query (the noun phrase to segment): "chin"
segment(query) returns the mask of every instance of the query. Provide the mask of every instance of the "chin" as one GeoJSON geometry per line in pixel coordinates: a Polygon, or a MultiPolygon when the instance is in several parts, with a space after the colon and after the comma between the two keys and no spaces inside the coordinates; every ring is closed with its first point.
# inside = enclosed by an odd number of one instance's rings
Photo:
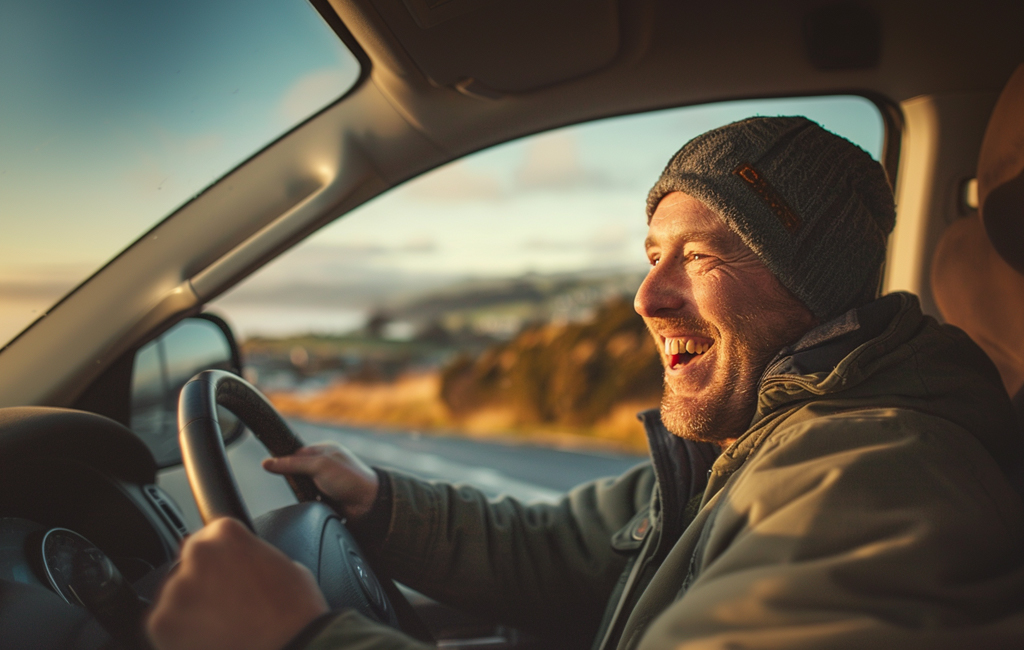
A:
{"type": "Polygon", "coordinates": [[[666,387],[661,406],[661,419],[667,430],[678,437],[698,442],[706,442],[721,444],[727,440],[735,438],[744,431],[753,413],[746,413],[747,409],[733,410],[723,399],[709,399],[698,402],[692,398],[683,398],[675,395],[666,387]]]}

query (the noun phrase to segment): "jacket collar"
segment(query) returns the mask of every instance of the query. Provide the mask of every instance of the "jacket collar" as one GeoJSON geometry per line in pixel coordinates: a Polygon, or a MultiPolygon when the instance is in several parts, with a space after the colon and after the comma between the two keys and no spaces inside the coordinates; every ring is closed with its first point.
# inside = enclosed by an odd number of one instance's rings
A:
{"type": "Polygon", "coordinates": [[[703,494],[707,483],[709,472],[720,452],[720,447],[711,443],[702,443],[682,439],[668,431],[663,424],[658,409],[652,409],[638,414],[647,434],[659,492],[655,505],[656,511],[652,513],[661,523],[664,538],[673,540],[681,534],[685,524],[683,515],[686,504],[694,496],[703,494]]]}
{"type": "Polygon", "coordinates": [[[759,383],[758,404],[750,426],[717,460],[709,477],[711,492],[715,492],[746,460],[763,443],[764,431],[757,425],[791,405],[838,391],[865,379],[865,362],[881,358],[914,334],[923,319],[916,296],[906,293],[894,293],[850,311],[809,331],[795,343],[783,349],[768,366],[759,383]]]}
{"type": "Polygon", "coordinates": [[[844,314],[811,330],[794,344],[782,350],[768,366],[760,381],[757,409],[751,426],[787,403],[837,392],[861,382],[876,370],[876,362],[883,359],[917,333],[924,320],[916,296],[908,293],[893,293],[844,314]]]}

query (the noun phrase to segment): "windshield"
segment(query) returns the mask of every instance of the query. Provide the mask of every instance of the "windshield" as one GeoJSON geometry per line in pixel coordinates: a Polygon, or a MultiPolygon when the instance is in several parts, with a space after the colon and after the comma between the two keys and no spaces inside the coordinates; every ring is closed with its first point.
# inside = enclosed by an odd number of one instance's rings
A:
{"type": "Polygon", "coordinates": [[[0,347],[47,311],[58,300],[150,228],[245,159],[345,93],[359,79],[359,63],[311,6],[303,1],[254,3],[237,0],[158,2],[43,0],[0,5],[0,276],[0,347]]]}

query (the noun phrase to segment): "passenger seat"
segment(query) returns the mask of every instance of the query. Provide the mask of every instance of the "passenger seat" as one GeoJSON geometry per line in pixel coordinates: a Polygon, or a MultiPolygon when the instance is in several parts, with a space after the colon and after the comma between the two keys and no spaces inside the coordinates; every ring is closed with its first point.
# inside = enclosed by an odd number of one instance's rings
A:
{"type": "Polygon", "coordinates": [[[966,331],[988,354],[996,364],[1009,394],[1016,395],[1024,385],[1024,65],[1020,65],[1010,78],[995,107],[986,131],[979,158],[977,175],[979,206],[978,215],[958,220],[947,229],[939,243],[932,263],[931,284],[938,305],[946,320],[966,331]]]}
{"type": "MultiPolygon", "coordinates": [[[[955,221],[943,234],[932,262],[931,285],[938,306],[946,320],[966,331],[994,362],[1012,399],[1018,422],[1024,433],[1024,67],[1022,63],[1011,76],[994,109],[983,140],[977,168],[978,215],[955,221]]],[[[1022,467],[1019,478],[1024,478],[1022,467]]]]}

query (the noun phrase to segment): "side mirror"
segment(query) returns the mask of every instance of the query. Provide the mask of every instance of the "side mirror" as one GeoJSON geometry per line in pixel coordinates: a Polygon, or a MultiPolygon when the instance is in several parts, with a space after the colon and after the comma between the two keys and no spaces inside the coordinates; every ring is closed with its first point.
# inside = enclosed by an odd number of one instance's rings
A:
{"type": "MultiPolygon", "coordinates": [[[[182,320],[157,338],[137,350],[133,359],[131,382],[130,427],[149,447],[160,468],[182,463],[177,433],[177,405],[179,393],[184,384],[200,371],[208,369],[221,369],[241,375],[241,365],[239,351],[230,328],[221,318],[208,314],[182,320]]],[[[225,409],[218,407],[218,417],[227,444],[239,437],[244,428],[241,422],[225,409]]]]}

